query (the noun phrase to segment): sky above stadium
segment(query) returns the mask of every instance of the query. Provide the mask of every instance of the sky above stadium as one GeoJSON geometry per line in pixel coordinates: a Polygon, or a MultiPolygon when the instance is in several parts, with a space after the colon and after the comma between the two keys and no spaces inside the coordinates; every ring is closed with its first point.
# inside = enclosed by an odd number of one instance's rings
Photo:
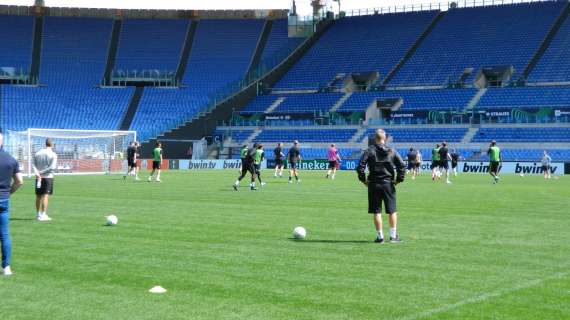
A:
{"type": "MultiPolygon", "coordinates": [[[[46,6],[59,7],[79,7],[102,8],[120,8],[143,9],[291,9],[292,0],[211,0],[206,1],[202,0],[119,0],[45,0],[46,6]]],[[[341,10],[346,11],[366,8],[399,6],[415,4],[445,2],[436,0],[431,1],[427,0],[341,0],[341,10]]],[[[301,15],[308,15],[311,13],[310,0],[296,0],[298,13],[301,15]]],[[[34,0],[0,0],[0,4],[11,5],[32,5],[34,0]]],[[[338,4],[331,0],[327,0],[327,5],[333,8],[334,12],[338,10],[338,4]]]]}

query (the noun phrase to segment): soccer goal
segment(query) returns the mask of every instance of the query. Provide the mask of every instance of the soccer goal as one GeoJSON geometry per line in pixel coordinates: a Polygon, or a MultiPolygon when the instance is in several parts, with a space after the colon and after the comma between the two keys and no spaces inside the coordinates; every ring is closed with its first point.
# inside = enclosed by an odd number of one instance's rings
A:
{"type": "Polygon", "coordinates": [[[131,141],[136,141],[136,131],[75,130],[55,129],[31,129],[23,131],[8,131],[6,135],[5,147],[7,151],[19,161],[22,171],[31,176],[33,175],[32,164],[33,154],[45,147],[45,142],[48,137],[53,140],[58,158],[56,174],[105,174],[126,172],[126,161],[122,161],[126,156],[126,150],[131,141]]]}

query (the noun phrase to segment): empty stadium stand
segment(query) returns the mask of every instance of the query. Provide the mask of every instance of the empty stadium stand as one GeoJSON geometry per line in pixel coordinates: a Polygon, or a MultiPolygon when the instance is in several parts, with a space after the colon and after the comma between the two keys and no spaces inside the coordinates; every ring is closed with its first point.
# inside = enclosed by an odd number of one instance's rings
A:
{"type": "Polygon", "coordinates": [[[156,70],[160,72],[175,72],[178,65],[188,26],[190,20],[184,19],[173,19],[169,20],[165,19],[125,19],[122,24],[117,55],[116,59],[115,70],[127,70],[131,71],[156,70]]]}
{"type": "Polygon", "coordinates": [[[570,107],[570,87],[514,87],[510,88],[490,88],[482,97],[476,108],[486,108],[490,109],[497,108],[529,108],[552,107],[570,107]]]}
{"type": "Polygon", "coordinates": [[[402,106],[402,110],[451,110],[462,111],[477,92],[477,89],[436,89],[434,90],[394,90],[380,91],[358,92],[353,93],[348,100],[337,110],[340,112],[359,111],[363,111],[367,109],[375,99],[384,98],[402,98],[404,102],[402,106]]]}
{"type": "Polygon", "coordinates": [[[451,9],[447,13],[422,43],[415,53],[388,84],[394,86],[441,85],[458,82],[466,68],[474,68],[472,75],[466,78],[466,82],[472,82],[475,76],[483,67],[498,66],[514,66],[515,72],[513,79],[517,78],[540,45],[547,32],[558,16],[564,6],[564,2],[537,2],[498,6],[451,9]]]}
{"type": "Polygon", "coordinates": [[[438,12],[421,12],[352,17],[338,20],[309,51],[277,84],[274,88],[279,89],[299,88],[304,89],[316,89],[325,86],[339,74],[349,74],[355,72],[377,72],[384,78],[403,56],[415,40],[435,17],[438,12]]]}
{"type": "Polygon", "coordinates": [[[282,100],[271,113],[302,113],[329,112],[334,105],[343,95],[343,93],[320,93],[318,94],[288,94],[274,95],[258,96],[240,112],[246,114],[250,114],[258,112],[264,112],[279,99],[282,100]]]}
{"type": "Polygon", "coordinates": [[[2,15],[0,18],[0,38],[2,42],[2,50],[0,50],[0,71],[8,72],[10,68],[17,69],[13,71],[21,70],[28,72],[31,65],[33,32],[34,26],[34,18],[30,16],[12,16],[2,15]]]}
{"type": "Polygon", "coordinates": [[[538,142],[542,143],[557,142],[570,142],[570,128],[525,128],[520,127],[516,128],[480,128],[472,140],[474,142],[487,142],[491,140],[496,140],[499,142],[538,142]]]}
{"type": "Polygon", "coordinates": [[[559,63],[562,61],[570,61],[570,19],[566,18],[559,30],[552,40],[549,46],[546,50],[543,55],[530,74],[528,81],[531,82],[566,82],[570,81],[570,65],[567,63],[559,63]]]}
{"type": "Polygon", "coordinates": [[[255,139],[256,142],[278,142],[298,140],[305,142],[347,142],[353,137],[356,132],[356,129],[319,129],[297,130],[273,130],[269,129],[267,130],[263,130],[255,139]]]}

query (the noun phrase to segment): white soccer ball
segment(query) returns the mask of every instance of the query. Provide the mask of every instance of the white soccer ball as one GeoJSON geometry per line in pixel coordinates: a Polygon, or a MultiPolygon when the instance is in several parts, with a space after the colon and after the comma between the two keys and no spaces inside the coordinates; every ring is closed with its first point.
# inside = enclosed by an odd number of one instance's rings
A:
{"type": "Polygon", "coordinates": [[[306,236],[306,232],[305,228],[299,226],[299,227],[294,228],[293,233],[293,237],[296,239],[304,239],[306,236]]]}
{"type": "Polygon", "coordinates": [[[117,216],[113,215],[108,215],[110,216],[107,216],[106,224],[110,226],[113,226],[117,224],[118,223],[118,219],[117,216]]]}

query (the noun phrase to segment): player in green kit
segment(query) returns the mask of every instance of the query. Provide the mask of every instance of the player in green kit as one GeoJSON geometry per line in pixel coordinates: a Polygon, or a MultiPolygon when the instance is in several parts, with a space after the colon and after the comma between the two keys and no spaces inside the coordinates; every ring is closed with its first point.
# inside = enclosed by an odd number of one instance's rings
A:
{"type": "Polygon", "coordinates": [[[496,141],[494,139],[491,143],[487,153],[489,156],[490,161],[489,164],[489,172],[491,176],[492,176],[494,180],[493,183],[496,184],[500,179],[498,175],[499,174],[501,158],[500,153],[500,149],[497,145],[496,141]]]}
{"type": "Polygon", "coordinates": [[[161,182],[160,178],[161,170],[161,164],[163,159],[162,154],[162,146],[160,142],[156,142],[156,146],[153,150],[152,155],[153,153],[153,164],[152,171],[149,177],[148,176],[148,181],[151,182],[155,172],[157,173],[156,178],[156,182],[161,182]]]}
{"type": "Polygon", "coordinates": [[[432,161],[431,165],[432,173],[432,180],[436,181],[436,177],[438,180],[440,176],[439,168],[440,164],[440,158],[439,151],[440,147],[438,143],[434,149],[432,149],[432,155],[431,159],[432,161]]]}
{"type": "Polygon", "coordinates": [[[262,182],[260,174],[261,166],[261,162],[263,161],[264,157],[264,153],[263,146],[260,144],[258,144],[253,157],[254,163],[255,173],[262,187],[267,183],[263,182],[262,182]]]}

